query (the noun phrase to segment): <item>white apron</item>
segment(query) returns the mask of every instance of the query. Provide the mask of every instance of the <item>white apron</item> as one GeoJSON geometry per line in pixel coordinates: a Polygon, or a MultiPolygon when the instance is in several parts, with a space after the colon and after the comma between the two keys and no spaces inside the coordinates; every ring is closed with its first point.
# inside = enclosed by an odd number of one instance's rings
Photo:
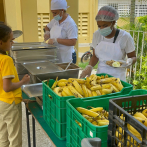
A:
{"type": "Polygon", "coordinates": [[[96,57],[99,58],[99,62],[98,66],[97,73],[106,73],[118,78],[119,78],[124,81],[126,81],[126,69],[124,68],[115,68],[105,64],[103,61],[106,60],[104,61],[117,60],[123,60],[123,55],[119,44],[117,43],[113,43],[102,41],[96,46],[95,53],[96,57]]]}
{"type": "MultiPolygon", "coordinates": [[[[57,53],[57,57],[59,61],[57,62],[62,63],[66,63],[71,61],[72,57],[72,46],[67,46],[59,44],[56,45],[58,49],[57,53]]],[[[50,33],[50,37],[51,39],[56,38],[60,38],[65,39],[61,34],[62,27],[61,27],[57,25],[55,25],[55,26],[51,28],[50,33]]]]}

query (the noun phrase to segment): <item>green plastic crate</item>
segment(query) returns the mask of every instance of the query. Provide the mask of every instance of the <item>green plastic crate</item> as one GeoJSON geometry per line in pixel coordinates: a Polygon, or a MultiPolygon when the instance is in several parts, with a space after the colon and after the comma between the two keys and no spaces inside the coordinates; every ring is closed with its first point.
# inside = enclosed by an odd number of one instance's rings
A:
{"type": "MultiPolygon", "coordinates": [[[[78,135],[76,133],[75,131],[70,131],[67,129],[67,141],[66,141],[66,145],[67,147],[81,147],[81,145],[79,146],[79,145],[78,146],[76,141],[77,139],[73,138],[74,134],[75,134],[75,137],[78,135]],[[70,135],[70,134],[73,134],[73,135],[70,135]]],[[[84,138],[89,138],[83,134],[83,135],[81,134],[80,136],[77,137],[80,138],[79,142],[80,142],[80,140],[82,140],[84,138]]],[[[103,147],[106,147],[107,146],[107,141],[106,142],[103,142],[103,144],[102,145],[103,147]]],[[[79,144],[80,144],[80,143],[79,144]]]]}
{"type": "Polygon", "coordinates": [[[49,112],[48,113],[46,109],[45,111],[47,112],[43,112],[45,113],[43,116],[44,119],[49,126],[57,137],[61,140],[66,140],[66,130],[65,132],[66,128],[66,123],[60,123],[55,119],[54,118],[49,112]]]}
{"type": "Polygon", "coordinates": [[[119,98],[124,97],[138,95],[143,95],[147,94],[147,91],[145,90],[136,90],[132,91],[128,94],[115,96],[102,98],[98,99],[86,99],[88,100],[77,98],[79,99],[75,99],[67,100],[67,133],[71,133],[66,137],[68,147],[72,146],[79,147],[80,147],[81,141],[84,138],[93,138],[97,137],[101,138],[102,142],[102,147],[107,147],[106,142],[107,142],[108,132],[108,126],[96,126],[92,124],[81,115],[76,109],[78,107],[82,107],[86,108],[87,106],[98,107],[102,107],[106,110],[108,111],[109,107],[109,99],[119,98]],[[76,120],[82,124],[82,127],[79,126],[75,121],[76,120]]]}
{"type": "MultiPolygon", "coordinates": [[[[77,147],[81,147],[81,140],[84,138],[93,138],[97,137],[101,138],[102,142],[102,147],[107,147],[104,145],[107,145],[107,140],[108,132],[107,134],[108,128],[108,126],[96,126],[92,124],[81,115],[76,109],[76,107],[83,107],[85,108],[89,106],[96,107],[102,107],[106,110],[108,111],[109,107],[109,99],[111,99],[111,97],[107,98],[86,100],[78,98],[77,99],[67,100],[67,134],[68,132],[71,134],[67,135],[67,145],[70,145],[77,147]],[[82,124],[82,127],[79,126],[75,121],[76,120],[82,124]]],[[[71,146],[67,146],[69,147],[71,146]]]]}
{"type": "MultiPolygon", "coordinates": [[[[50,101],[50,105],[48,105],[50,113],[52,113],[52,114],[56,120],[57,119],[60,123],[65,123],[66,121],[66,100],[73,98],[76,98],[73,96],[61,97],[56,94],[50,87],[52,86],[55,81],[56,80],[49,80],[49,86],[47,86],[47,82],[43,82],[43,97],[44,101],[50,101]],[[50,94],[51,98],[49,96],[50,94]]],[[[93,97],[83,98],[84,99],[89,99],[102,98],[112,96],[123,95],[129,93],[133,88],[133,86],[132,85],[127,83],[123,81],[121,81],[124,87],[120,92],[108,94],[106,95],[97,96],[93,97]]],[[[107,76],[112,77],[111,75],[105,74],[97,74],[97,76],[105,75],[109,75],[107,76]]],[[[46,109],[46,106],[44,106],[44,109],[46,109]]]]}
{"type": "MultiPolygon", "coordinates": [[[[64,124],[62,123],[66,123],[66,100],[73,99],[78,99],[73,96],[61,97],[56,94],[51,88],[53,84],[56,81],[51,79],[50,81],[49,79],[49,86],[47,86],[47,82],[43,82],[43,112],[44,118],[47,123],[49,122],[49,120],[47,122],[47,115],[49,114],[52,116],[49,118],[50,120],[50,121],[55,120],[57,121],[57,125],[59,123],[64,124]],[[49,96],[50,94],[50,98],[49,96]]],[[[123,82],[122,83],[124,86],[123,90],[120,92],[107,95],[102,96],[98,96],[89,98],[82,98],[85,99],[92,99],[104,97],[108,97],[114,95],[125,94],[133,88],[133,86],[127,83],[123,82]]],[[[64,130],[65,134],[66,132],[66,128],[62,129],[62,126],[64,125],[59,125],[61,126],[60,129],[64,130]]],[[[107,75],[105,74],[98,74],[98,76],[101,75],[107,75]]],[[[61,138],[66,137],[64,136],[58,136],[61,138]]],[[[57,131],[55,130],[54,130],[55,132],[57,131]]],[[[108,76],[110,76],[109,74],[108,76]]]]}

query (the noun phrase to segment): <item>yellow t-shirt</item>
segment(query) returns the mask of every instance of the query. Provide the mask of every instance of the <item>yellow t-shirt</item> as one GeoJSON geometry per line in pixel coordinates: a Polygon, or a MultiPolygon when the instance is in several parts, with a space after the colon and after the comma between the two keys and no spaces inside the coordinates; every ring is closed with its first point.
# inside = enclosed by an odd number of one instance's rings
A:
{"type": "Polygon", "coordinates": [[[22,93],[21,88],[19,88],[13,91],[7,92],[6,93],[3,89],[3,79],[6,78],[13,78],[12,81],[14,83],[19,82],[19,80],[17,72],[13,62],[13,59],[10,57],[6,55],[0,54],[0,101],[1,101],[11,104],[15,101],[15,104],[17,104],[21,102],[22,100],[22,93]]]}

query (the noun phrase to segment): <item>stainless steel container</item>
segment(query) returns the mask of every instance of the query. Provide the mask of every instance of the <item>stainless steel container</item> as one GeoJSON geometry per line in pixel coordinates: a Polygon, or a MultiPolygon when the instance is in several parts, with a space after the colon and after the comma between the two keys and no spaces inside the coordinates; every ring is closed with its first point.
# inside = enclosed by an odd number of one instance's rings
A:
{"type": "Polygon", "coordinates": [[[59,78],[57,79],[70,78],[78,78],[79,70],[80,68],[74,64],[71,64],[67,70],[64,70],[68,64],[69,63],[65,63],[55,64],[54,63],[47,61],[43,61],[45,62],[29,63],[23,63],[23,65],[29,72],[32,76],[33,82],[36,83],[42,82],[43,80],[52,79],[56,79],[57,76],[59,78]]]}
{"type": "Polygon", "coordinates": [[[49,45],[45,43],[39,42],[30,42],[26,43],[14,43],[10,52],[10,56],[14,59],[14,63],[16,67],[18,74],[20,75],[28,73],[28,72],[20,63],[28,62],[32,62],[47,61],[55,62],[56,64],[57,58],[56,59],[57,48],[55,46],[49,45]]]}

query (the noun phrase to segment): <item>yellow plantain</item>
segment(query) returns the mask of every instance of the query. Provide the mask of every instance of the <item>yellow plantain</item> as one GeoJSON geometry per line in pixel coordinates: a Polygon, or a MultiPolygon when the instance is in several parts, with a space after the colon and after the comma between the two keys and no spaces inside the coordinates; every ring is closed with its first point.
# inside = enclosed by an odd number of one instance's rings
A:
{"type": "Polygon", "coordinates": [[[76,109],[78,109],[76,110],[83,114],[85,114],[92,117],[98,117],[100,115],[97,113],[92,111],[81,107],[77,107],[76,109]]]}
{"type": "Polygon", "coordinates": [[[68,82],[68,80],[66,79],[61,79],[57,82],[59,83],[60,82],[68,82]]]}
{"type": "Polygon", "coordinates": [[[106,77],[103,75],[101,75],[101,79],[104,79],[106,77]]]}
{"type": "Polygon", "coordinates": [[[101,79],[100,81],[102,84],[105,83],[103,84],[110,83],[115,79],[111,78],[104,78],[106,79],[101,79]]]}
{"type": "Polygon", "coordinates": [[[134,115],[134,116],[139,117],[143,118],[141,119],[146,119],[146,117],[140,112],[136,112],[134,115]]]}
{"type": "Polygon", "coordinates": [[[92,91],[92,96],[97,96],[97,95],[96,91],[92,91]]]}
{"type": "Polygon", "coordinates": [[[69,78],[68,81],[70,83],[74,82],[72,81],[77,79],[73,78],[69,78]]]}
{"type": "Polygon", "coordinates": [[[127,124],[128,129],[132,134],[138,138],[142,138],[139,132],[133,127],[129,124],[127,124]]]}
{"type": "Polygon", "coordinates": [[[106,94],[108,94],[112,93],[113,90],[112,85],[110,89],[102,89],[102,92],[106,94]]]}
{"type": "Polygon", "coordinates": [[[86,77],[86,83],[85,83],[87,88],[89,88],[89,90],[92,86],[90,82],[90,78],[88,77],[86,77]]]}
{"type": "Polygon", "coordinates": [[[96,90],[97,96],[100,96],[101,94],[102,93],[98,90],[96,90]]]}
{"type": "Polygon", "coordinates": [[[142,111],[142,113],[146,118],[147,116],[147,109],[146,109],[142,111]]]}
{"type": "Polygon", "coordinates": [[[61,94],[63,97],[68,96],[63,90],[61,93],[61,94]]]}
{"type": "Polygon", "coordinates": [[[66,86],[67,84],[67,82],[58,82],[57,86],[58,85],[60,87],[66,86]]]}
{"type": "Polygon", "coordinates": [[[78,92],[72,85],[69,85],[68,87],[72,93],[75,97],[83,98],[81,94],[79,93],[78,92]]]}
{"type": "Polygon", "coordinates": [[[109,122],[101,121],[102,122],[98,121],[98,125],[100,126],[109,125],[109,122]]]}
{"type": "Polygon", "coordinates": [[[90,88],[92,91],[97,90],[98,90],[102,89],[102,85],[95,85],[97,86],[93,86],[90,88]]]}
{"type": "Polygon", "coordinates": [[[95,81],[98,83],[96,84],[101,84],[100,80],[95,81]]]}
{"type": "Polygon", "coordinates": [[[72,83],[77,91],[83,96],[84,96],[84,94],[82,88],[76,80],[73,80],[73,83],[72,83]]]}
{"type": "Polygon", "coordinates": [[[102,84],[102,89],[110,89],[111,87],[111,85],[109,84],[102,84]]]}
{"type": "Polygon", "coordinates": [[[88,91],[85,84],[81,84],[83,85],[81,86],[84,93],[84,97],[88,97],[89,96],[88,91]]]}
{"type": "Polygon", "coordinates": [[[74,79],[80,84],[85,84],[86,80],[84,79],[74,79]]]}
{"type": "Polygon", "coordinates": [[[116,88],[117,87],[112,84],[109,84],[113,87],[113,91],[115,92],[119,92],[120,91],[116,88]]]}
{"type": "Polygon", "coordinates": [[[96,82],[97,78],[97,75],[93,75],[93,77],[91,79],[91,85],[96,85],[97,81],[96,82]]]}
{"type": "Polygon", "coordinates": [[[99,122],[108,122],[109,124],[109,120],[105,119],[103,120],[96,120],[99,122]]]}
{"type": "Polygon", "coordinates": [[[52,90],[57,86],[58,78],[59,77],[56,77],[56,81],[54,83],[51,88],[52,90]]]}
{"type": "Polygon", "coordinates": [[[98,122],[96,120],[90,123],[94,124],[92,125],[98,125],[98,122]]]}
{"type": "Polygon", "coordinates": [[[68,87],[69,86],[65,86],[64,88],[63,86],[63,91],[69,96],[73,96],[73,94],[68,87]]]}
{"type": "Polygon", "coordinates": [[[98,108],[89,109],[94,112],[99,112],[97,111],[101,112],[103,109],[103,107],[96,107],[98,108]]]}
{"type": "Polygon", "coordinates": [[[101,76],[97,76],[97,80],[101,80],[101,76]]]}
{"type": "Polygon", "coordinates": [[[101,94],[101,95],[105,95],[105,93],[101,90],[103,89],[99,90],[101,94]]]}
{"type": "Polygon", "coordinates": [[[62,88],[60,87],[55,87],[53,91],[58,95],[61,97],[62,95],[61,96],[62,88]]]}
{"type": "Polygon", "coordinates": [[[113,84],[120,92],[123,88],[123,86],[119,78],[116,79],[110,83],[113,84]]]}
{"type": "Polygon", "coordinates": [[[91,90],[90,91],[87,87],[88,97],[92,97],[93,96],[91,90]]]}
{"type": "Polygon", "coordinates": [[[147,127],[147,119],[144,119],[140,117],[133,116],[133,117],[143,124],[147,127]]]}

